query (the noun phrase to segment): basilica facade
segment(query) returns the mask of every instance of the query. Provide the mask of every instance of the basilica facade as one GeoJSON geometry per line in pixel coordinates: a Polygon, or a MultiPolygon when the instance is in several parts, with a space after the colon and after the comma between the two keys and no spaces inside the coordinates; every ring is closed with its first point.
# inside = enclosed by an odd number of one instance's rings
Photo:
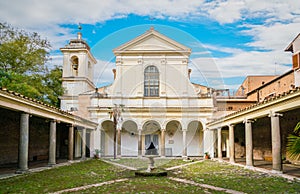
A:
{"type": "Polygon", "coordinates": [[[213,153],[213,133],[205,131],[205,125],[212,116],[215,109],[211,88],[197,84],[191,83],[190,78],[191,71],[188,66],[191,49],[150,28],[143,34],[113,50],[116,59],[115,64],[113,84],[96,89],[93,82],[93,73],[96,61],[93,56],[88,45],[81,38],[80,32],[77,39],[71,40],[69,44],[60,50],[64,53],[63,72],[63,85],[66,91],[61,100],[61,109],[67,110],[91,120],[99,124],[98,129],[90,133],[89,144],[91,150],[100,149],[103,156],[112,156],[114,152],[114,141],[117,145],[117,156],[141,156],[145,154],[145,150],[152,141],[160,156],[180,156],[184,157],[204,155],[204,150],[213,153]],[[113,114],[118,114],[116,119],[113,114]]]}

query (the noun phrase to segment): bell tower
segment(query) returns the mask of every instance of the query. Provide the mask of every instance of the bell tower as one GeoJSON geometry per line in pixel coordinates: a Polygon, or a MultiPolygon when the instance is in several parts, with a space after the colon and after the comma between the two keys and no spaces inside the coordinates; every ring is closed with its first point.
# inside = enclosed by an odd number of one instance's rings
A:
{"type": "Polygon", "coordinates": [[[93,91],[95,88],[93,81],[94,65],[96,64],[96,60],[90,51],[90,47],[82,38],[81,32],[78,32],[77,39],[71,39],[69,43],[64,47],[60,49],[63,54],[63,67],[62,84],[65,90],[64,94],[61,98],[61,109],[68,111],[78,111],[78,95],[86,92],[93,91]]]}

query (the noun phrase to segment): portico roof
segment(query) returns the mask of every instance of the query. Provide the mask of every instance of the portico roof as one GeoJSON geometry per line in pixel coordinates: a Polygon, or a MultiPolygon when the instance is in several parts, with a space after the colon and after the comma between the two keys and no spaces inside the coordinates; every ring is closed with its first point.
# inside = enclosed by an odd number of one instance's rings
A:
{"type": "Polygon", "coordinates": [[[59,121],[90,129],[95,129],[98,125],[99,124],[94,122],[78,116],[76,116],[68,112],[34,99],[25,96],[13,91],[10,91],[4,88],[0,88],[0,107],[14,111],[25,112],[32,115],[36,115],[36,116],[59,121]]]}
{"type": "Polygon", "coordinates": [[[233,124],[237,124],[242,122],[246,119],[252,119],[261,118],[270,115],[270,113],[282,113],[291,110],[295,109],[300,108],[300,88],[296,88],[287,92],[285,92],[274,97],[263,101],[240,110],[224,116],[217,119],[207,124],[207,128],[212,129],[230,125],[233,124]]]}

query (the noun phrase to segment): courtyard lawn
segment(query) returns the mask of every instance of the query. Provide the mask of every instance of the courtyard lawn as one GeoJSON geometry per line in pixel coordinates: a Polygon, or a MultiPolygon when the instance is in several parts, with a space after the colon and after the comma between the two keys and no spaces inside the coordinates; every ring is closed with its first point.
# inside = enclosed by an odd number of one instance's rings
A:
{"type": "MultiPolygon", "coordinates": [[[[85,186],[98,183],[102,183],[107,181],[125,179],[121,182],[113,183],[95,187],[91,187],[84,190],[79,190],[74,193],[82,193],[183,193],[225,193],[222,192],[175,181],[168,178],[174,177],[193,181],[197,183],[235,190],[237,191],[251,193],[300,193],[300,182],[287,180],[282,178],[273,177],[263,173],[250,171],[240,167],[234,166],[228,164],[211,161],[206,161],[180,168],[170,171],[168,177],[161,177],[157,178],[151,177],[135,177],[133,171],[123,169],[104,162],[100,160],[87,160],[89,161],[71,164],[73,165],[59,167],[39,172],[22,175],[6,179],[0,180],[0,193],[43,193],[54,192],[66,189],[85,186]]],[[[166,161],[170,159],[166,159],[160,167],[170,167],[173,165],[179,165],[189,163],[181,160],[166,161]]],[[[124,165],[128,163],[132,164],[141,162],[141,159],[122,159],[114,162],[118,162],[124,165]]],[[[147,160],[142,160],[142,162],[147,164],[147,160]]]]}

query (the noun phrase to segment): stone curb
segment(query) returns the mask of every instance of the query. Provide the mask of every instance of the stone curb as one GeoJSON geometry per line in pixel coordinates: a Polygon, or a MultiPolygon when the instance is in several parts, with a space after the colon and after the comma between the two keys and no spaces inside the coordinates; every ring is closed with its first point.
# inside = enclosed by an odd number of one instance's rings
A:
{"type": "Polygon", "coordinates": [[[192,163],[183,164],[181,165],[168,168],[164,169],[166,170],[167,170],[167,171],[176,169],[180,168],[194,164],[199,163],[205,161],[203,160],[199,160],[201,161],[190,162],[192,163]]]}
{"type": "Polygon", "coordinates": [[[234,163],[229,162],[229,161],[217,159],[213,159],[213,161],[223,162],[229,164],[236,166],[242,167],[249,170],[260,172],[266,173],[272,176],[280,177],[285,178],[289,180],[295,180],[300,181],[300,178],[295,176],[285,174],[281,173],[271,170],[266,169],[252,166],[250,167],[248,167],[242,164],[234,163]]]}
{"type": "Polygon", "coordinates": [[[104,182],[100,183],[93,184],[79,187],[71,188],[72,189],[67,189],[59,191],[52,193],[49,194],[59,194],[67,192],[74,192],[76,191],[88,189],[94,187],[99,187],[104,185],[115,184],[113,183],[123,182],[129,180],[126,178],[122,179],[120,179],[109,181],[104,182]]]}
{"type": "Polygon", "coordinates": [[[121,167],[129,170],[138,170],[136,168],[127,166],[125,165],[119,164],[111,161],[105,160],[100,160],[106,163],[121,167]]]}
{"type": "Polygon", "coordinates": [[[205,184],[197,183],[193,181],[184,179],[177,178],[171,177],[169,177],[169,179],[174,181],[179,182],[186,184],[188,184],[201,187],[213,190],[220,191],[233,194],[243,194],[245,193],[241,192],[229,189],[221,188],[222,187],[217,187],[205,184]]]}

